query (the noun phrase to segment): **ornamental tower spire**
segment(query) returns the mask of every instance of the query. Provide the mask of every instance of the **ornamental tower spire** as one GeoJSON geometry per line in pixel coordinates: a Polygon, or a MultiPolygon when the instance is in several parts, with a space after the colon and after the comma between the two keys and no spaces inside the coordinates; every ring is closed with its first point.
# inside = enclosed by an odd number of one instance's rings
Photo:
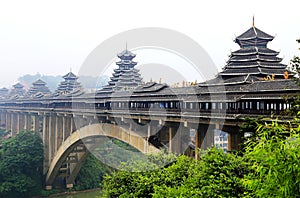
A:
{"type": "MultiPolygon", "coordinates": [[[[272,79],[284,79],[284,74],[286,70],[287,65],[281,63],[282,59],[276,56],[280,53],[279,52],[272,50],[267,47],[267,44],[274,39],[274,37],[262,31],[254,26],[254,17],[253,15],[252,27],[247,30],[247,31],[236,37],[235,42],[240,46],[239,50],[232,52],[226,65],[223,69],[224,70],[218,74],[226,81],[235,78],[239,77],[243,79],[250,77],[253,80],[272,79]]],[[[290,71],[289,74],[291,76],[294,74],[290,71]]]]}
{"type": "Polygon", "coordinates": [[[134,68],[136,66],[137,62],[131,60],[137,56],[127,49],[127,41],[126,43],[126,49],[117,55],[120,60],[116,62],[116,65],[118,65],[118,69],[114,69],[114,73],[112,75],[108,84],[110,84],[107,86],[103,88],[105,89],[122,90],[133,89],[139,85],[141,84],[142,80],[138,69],[134,68]]]}

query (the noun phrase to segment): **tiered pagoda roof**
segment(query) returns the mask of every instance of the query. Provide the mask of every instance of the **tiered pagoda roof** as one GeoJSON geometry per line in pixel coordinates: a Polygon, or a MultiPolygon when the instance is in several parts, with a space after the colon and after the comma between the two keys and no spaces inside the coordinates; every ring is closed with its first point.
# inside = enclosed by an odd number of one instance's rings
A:
{"type": "Polygon", "coordinates": [[[6,97],[8,95],[9,91],[7,88],[4,87],[0,89],[0,97],[6,97]]]}
{"type": "Polygon", "coordinates": [[[70,72],[62,77],[65,79],[59,85],[55,93],[61,95],[63,95],[71,93],[76,91],[81,90],[83,89],[80,82],[76,81],[78,80],[78,77],[74,74],[71,72],[70,72]]]}
{"type": "Polygon", "coordinates": [[[38,80],[32,83],[32,85],[28,91],[28,95],[32,96],[38,94],[36,93],[49,94],[51,93],[48,87],[46,86],[46,82],[45,82],[40,79],[38,79],[38,80]]]}
{"type": "Polygon", "coordinates": [[[267,47],[268,42],[272,41],[274,37],[264,32],[257,28],[253,25],[253,26],[245,32],[236,38],[235,41],[240,47],[240,49],[232,52],[226,65],[223,69],[223,71],[219,73],[219,76],[226,80],[233,78],[250,76],[250,80],[261,80],[265,78],[272,79],[284,79],[284,75],[288,77],[294,74],[286,70],[286,65],[281,63],[282,59],[276,56],[280,53],[272,50],[267,47]]]}
{"type": "Polygon", "coordinates": [[[13,85],[13,89],[10,91],[9,95],[12,96],[24,96],[26,92],[23,85],[20,83],[16,83],[18,84],[13,85]]]}
{"type": "Polygon", "coordinates": [[[104,87],[104,90],[124,90],[136,88],[137,86],[141,84],[142,80],[141,76],[140,75],[139,70],[134,68],[135,67],[137,63],[132,60],[136,55],[126,49],[122,52],[117,55],[121,60],[115,63],[117,64],[119,68],[115,69],[110,80],[108,84],[110,84],[108,86],[104,87]]]}

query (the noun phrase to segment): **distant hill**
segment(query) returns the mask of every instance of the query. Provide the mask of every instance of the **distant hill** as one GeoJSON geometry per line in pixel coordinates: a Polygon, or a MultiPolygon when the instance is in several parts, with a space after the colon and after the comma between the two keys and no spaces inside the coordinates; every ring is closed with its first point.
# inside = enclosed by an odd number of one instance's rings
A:
{"type": "MultiPolygon", "coordinates": [[[[47,85],[52,92],[55,91],[59,83],[64,80],[61,76],[42,75],[38,73],[34,75],[27,74],[18,78],[18,81],[24,85],[27,90],[30,86],[31,88],[32,83],[39,79],[41,79],[47,83],[47,85]]],[[[95,77],[87,76],[80,76],[78,80],[82,85],[84,88],[88,90],[93,89],[98,89],[102,87],[103,86],[108,84],[109,78],[108,76],[95,77]]]]}

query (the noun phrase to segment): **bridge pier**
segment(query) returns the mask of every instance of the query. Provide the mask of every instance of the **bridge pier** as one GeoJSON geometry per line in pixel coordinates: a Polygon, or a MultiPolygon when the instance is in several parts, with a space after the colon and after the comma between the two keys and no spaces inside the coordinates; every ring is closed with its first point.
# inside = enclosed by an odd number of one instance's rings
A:
{"type": "Polygon", "coordinates": [[[19,122],[18,115],[14,112],[12,113],[11,114],[11,121],[12,119],[11,126],[11,132],[12,136],[16,135],[18,133],[19,127],[19,122]]]}
{"type": "Polygon", "coordinates": [[[49,157],[50,159],[49,150],[49,144],[52,144],[49,141],[49,118],[47,114],[45,113],[43,116],[43,138],[42,136],[44,147],[44,158],[43,169],[43,173],[46,174],[49,168],[49,162],[50,164],[49,157]]]}
{"type": "Polygon", "coordinates": [[[240,150],[240,144],[242,143],[242,139],[243,137],[241,133],[239,131],[239,127],[237,126],[231,126],[230,128],[226,127],[225,129],[227,129],[228,137],[228,149],[229,151],[240,150]]]}
{"type": "Polygon", "coordinates": [[[39,129],[40,125],[39,120],[39,115],[37,114],[35,115],[33,115],[33,130],[35,133],[39,133],[39,129]]]}
{"type": "Polygon", "coordinates": [[[0,121],[0,127],[3,128],[6,126],[6,111],[1,111],[1,112],[0,116],[1,114],[0,121]]]}
{"type": "Polygon", "coordinates": [[[48,138],[49,142],[48,144],[49,158],[49,162],[51,162],[54,156],[55,152],[56,137],[55,130],[55,123],[56,119],[55,114],[51,113],[49,117],[48,136],[49,134],[48,138]]]}
{"type": "Polygon", "coordinates": [[[12,117],[10,112],[6,112],[6,131],[11,131],[11,122],[12,118],[11,120],[12,117]]]}
{"type": "Polygon", "coordinates": [[[57,153],[56,152],[61,145],[63,141],[62,128],[63,124],[63,120],[61,116],[59,115],[57,115],[56,118],[55,123],[56,121],[55,126],[55,144],[54,148],[55,152],[53,153],[57,153]]]}

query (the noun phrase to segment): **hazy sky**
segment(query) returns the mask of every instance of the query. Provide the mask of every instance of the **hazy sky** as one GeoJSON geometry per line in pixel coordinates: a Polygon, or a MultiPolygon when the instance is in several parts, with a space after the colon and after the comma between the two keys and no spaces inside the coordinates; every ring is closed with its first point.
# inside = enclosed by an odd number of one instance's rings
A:
{"type": "Polygon", "coordinates": [[[68,72],[71,66],[73,72],[77,73],[81,65],[89,53],[103,41],[114,35],[127,30],[143,27],[160,27],[172,29],[187,35],[199,43],[209,54],[220,70],[225,64],[231,49],[235,50],[239,47],[233,42],[234,38],[251,27],[253,14],[255,17],[255,26],[272,35],[276,36],[269,48],[280,51],[280,57],[284,58],[283,63],[287,64],[294,55],[299,55],[299,45],[294,41],[300,37],[300,1],[283,1],[251,0],[247,1],[215,0],[206,1],[194,0],[181,1],[171,0],[153,0],[149,1],[141,0],[77,1],[39,1],[24,0],[20,1],[0,1],[0,63],[1,67],[0,78],[0,86],[10,86],[17,82],[18,77],[27,73],[31,74],[62,75],[68,72]]]}

